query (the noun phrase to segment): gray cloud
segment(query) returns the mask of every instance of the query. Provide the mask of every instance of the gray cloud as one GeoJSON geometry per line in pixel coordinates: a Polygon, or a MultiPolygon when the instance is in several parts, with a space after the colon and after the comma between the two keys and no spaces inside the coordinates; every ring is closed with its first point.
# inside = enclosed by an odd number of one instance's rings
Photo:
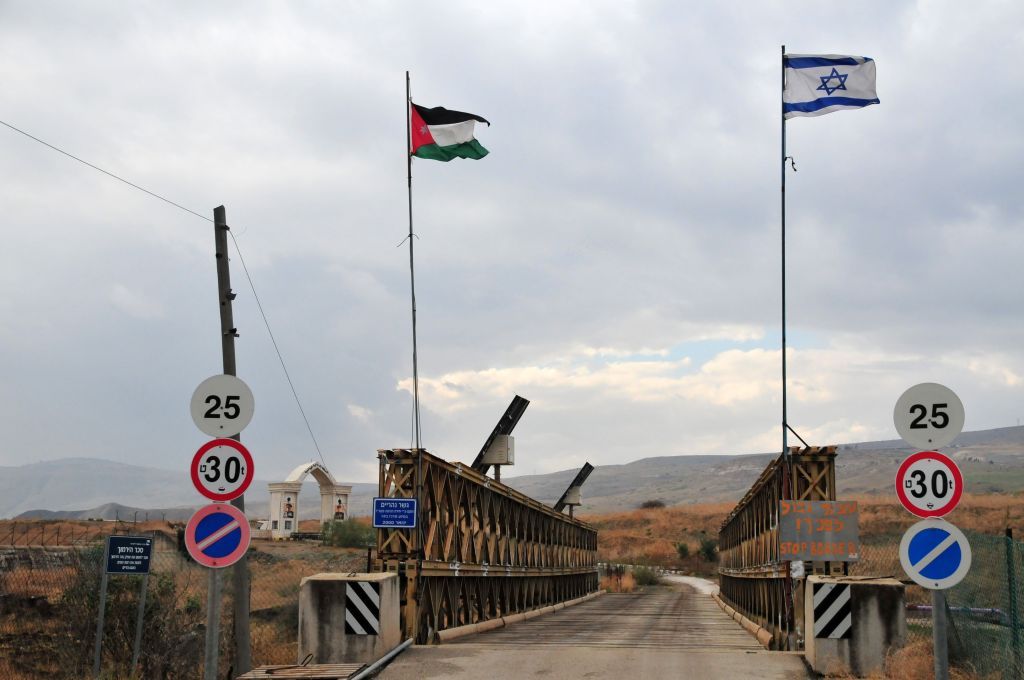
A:
{"type": "MultiPolygon", "coordinates": [[[[395,247],[407,232],[402,97],[408,68],[416,101],[478,112],[494,122],[477,133],[493,154],[480,162],[414,162],[421,367],[426,389],[424,431],[428,448],[457,457],[471,456],[515,391],[534,400],[519,433],[521,472],[674,453],[746,452],[774,447],[778,420],[779,41],[795,52],[860,53],[877,59],[881,105],[863,111],[790,121],[788,142],[800,170],[789,174],[789,280],[794,422],[821,441],[892,436],[889,410],[903,387],[924,380],[949,381],[968,405],[968,428],[1007,425],[1019,417],[1024,332],[1016,293],[1022,289],[1021,97],[1013,68],[1021,55],[1024,10],[1014,4],[872,3],[835,7],[811,3],[741,5],[657,3],[447,4],[429,9],[398,4],[279,3],[52,3],[6,4],[0,12],[0,71],[6,120],[206,215],[223,203],[328,463],[342,477],[371,479],[375,448],[409,444],[410,397],[399,385],[411,376],[407,250],[395,247]]],[[[0,133],[4,247],[0,249],[1,465],[80,454],[181,469],[202,439],[185,412],[193,386],[219,368],[211,226],[3,129],[0,133]]],[[[257,417],[245,435],[267,477],[316,455],[237,261],[233,261],[240,372],[257,394],[257,417]]]]}

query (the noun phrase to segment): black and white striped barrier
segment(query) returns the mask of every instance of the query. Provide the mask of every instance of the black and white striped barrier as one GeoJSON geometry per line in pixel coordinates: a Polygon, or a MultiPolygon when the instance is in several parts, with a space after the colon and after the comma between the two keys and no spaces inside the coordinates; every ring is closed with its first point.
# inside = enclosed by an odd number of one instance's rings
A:
{"type": "Polygon", "coordinates": [[[380,631],[380,584],[360,581],[346,583],[345,614],[345,633],[349,635],[378,635],[380,631]]]}
{"type": "Polygon", "coordinates": [[[815,638],[838,639],[849,639],[852,626],[851,591],[851,584],[829,583],[812,583],[814,612],[813,631],[815,638]]]}

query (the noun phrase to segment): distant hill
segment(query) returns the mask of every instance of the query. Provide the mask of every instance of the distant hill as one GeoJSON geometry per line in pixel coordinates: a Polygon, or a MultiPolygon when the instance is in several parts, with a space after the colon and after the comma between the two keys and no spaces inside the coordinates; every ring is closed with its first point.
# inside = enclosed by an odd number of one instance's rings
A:
{"type": "MultiPolygon", "coordinates": [[[[94,459],[77,458],[12,467],[0,467],[0,517],[48,517],[59,511],[69,518],[125,519],[138,510],[141,518],[147,510],[152,518],[163,512],[168,518],[185,516],[204,503],[181,473],[94,459]]],[[[635,508],[645,500],[661,500],[669,505],[737,501],[776,454],[686,455],[646,458],[625,464],[597,467],[583,488],[584,512],[609,512],[635,508]]],[[[962,433],[952,446],[942,449],[956,459],[964,473],[968,491],[978,493],[1014,493],[1024,491],[1024,426],[962,433]]],[[[840,445],[837,460],[837,483],[841,494],[892,493],[894,476],[901,460],[914,451],[900,441],[883,441],[840,445]]],[[[547,504],[555,502],[577,473],[574,469],[545,474],[503,478],[504,483],[547,504]]],[[[247,515],[267,517],[269,497],[266,481],[256,481],[246,495],[247,515]]],[[[349,508],[352,515],[368,515],[377,484],[356,483],[349,508]]],[[[300,518],[314,518],[318,510],[318,494],[315,483],[307,483],[300,495],[300,518]]]]}
{"type": "MultiPolygon", "coordinates": [[[[596,467],[583,488],[583,512],[610,512],[636,508],[645,500],[662,500],[668,505],[737,501],[778,453],[733,456],[716,455],[671,456],[641,459],[627,464],[596,467]]],[[[964,474],[967,491],[978,493],[1014,493],[1024,491],[1024,426],[961,433],[952,446],[942,449],[956,460],[964,474]]],[[[903,459],[915,451],[900,440],[840,445],[835,466],[839,494],[893,494],[895,473],[903,459]]],[[[576,469],[549,474],[502,478],[504,482],[522,492],[544,502],[554,503],[574,477],[576,469]]]]}
{"type": "Polygon", "coordinates": [[[96,519],[146,522],[152,520],[187,521],[196,508],[188,507],[162,508],[138,508],[126,506],[116,503],[108,503],[86,510],[64,510],[54,511],[42,509],[30,510],[17,515],[14,519],[65,520],[89,520],[96,519]]]}
{"type": "MultiPolygon", "coordinates": [[[[0,518],[20,517],[48,518],[58,511],[70,519],[130,517],[138,509],[141,518],[148,509],[152,518],[163,513],[169,518],[184,514],[185,518],[206,502],[195,490],[184,473],[89,458],[68,458],[13,467],[0,467],[0,518]]],[[[246,496],[246,512],[251,516],[267,516],[269,499],[266,480],[255,480],[246,496]]],[[[376,484],[354,484],[349,513],[368,516],[376,484]]],[[[319,511],[319,497],[316,484],[309,480],[300,494],[299,518],[315,517],[319,511]]]]}

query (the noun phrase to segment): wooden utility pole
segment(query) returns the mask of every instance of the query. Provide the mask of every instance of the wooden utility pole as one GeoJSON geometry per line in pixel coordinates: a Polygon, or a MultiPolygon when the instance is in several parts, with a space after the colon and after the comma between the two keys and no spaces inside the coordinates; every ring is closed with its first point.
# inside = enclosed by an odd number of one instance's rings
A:
{"type": "MultiPolygon", "coordinates": [[[[225,374],[236,376],[236,366],[234,340],[238,334],[233,322],[232,302],[236,295],[231,290],[228,253],[226,211],[223,205],[214,209],[215,251],[218,285],[218,299],[220,312],[223,368],[225,374]]],[[[234,675],[244,674],[251,670],[250,612],[250,578],[247,555],[243,555],[233,567],[234,675]]],[[[244,494],[230,503],[244,513],[244,494]]],[[[232,438],[240,441],[240,435],[236,434],[232,438]]]]}

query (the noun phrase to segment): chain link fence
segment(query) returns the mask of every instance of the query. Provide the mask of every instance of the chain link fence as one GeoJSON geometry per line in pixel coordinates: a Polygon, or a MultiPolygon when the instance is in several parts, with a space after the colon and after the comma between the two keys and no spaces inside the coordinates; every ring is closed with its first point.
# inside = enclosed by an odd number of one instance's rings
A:
{"type": "MultiPolygon", "coordinates": [[[[32,547],[0,545],[0,677],[8,680],[91,677],[98,612],[101,572],[104,567],[102,542],[87,545],[32,547]]],[[[147,596],[139,663],[134,675],[130,668],[143,576],[109,575],[102,652],[103,678],[150,678],[164,680],[192,679],[203,676],[208,570],[195,564],[179,547],[172,533],[157,532],[149,577],[145,580],[147,596]]],[[[253,666],[296,662],[299,584],[302,578],[316,573],[365,571],[366,550],[323,547],[315,543],[255,541],[248,554],[251,578],[250,621],[253,666]]],[[[232,577],[230,568],[221,570],[222,588],[219,677],[228,677],[232,667],[232,577]]]]}
{"type": "MultiPolygon", "coordinates": [[[[1024,632],[1022,628],[1022,586],[1024,582],[1024,544],[1008,536],[997,536],[964,530],[972,549],[972,566],[964,580],[955,587],[946,591],[950,662],[982,678],[1024,679],[1024,632]]],[[[909,581],[904,574],[899,558],[899,548],[902,532],[863,537],[860,561],[851,565],[850,575],[873,576],[891,576],[909,584],[906,589],[908,645],[916,643],[932,646],[932,593],[909,581]]]]}

